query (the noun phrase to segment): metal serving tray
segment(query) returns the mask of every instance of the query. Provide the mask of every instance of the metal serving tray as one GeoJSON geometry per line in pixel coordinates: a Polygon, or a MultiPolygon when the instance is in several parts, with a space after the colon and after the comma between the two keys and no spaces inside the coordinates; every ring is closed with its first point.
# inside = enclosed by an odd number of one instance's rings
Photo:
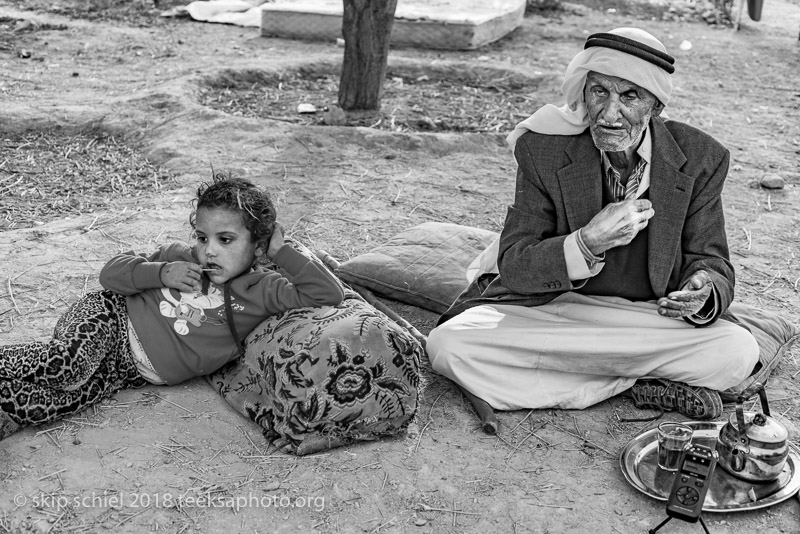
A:
{"type": "MultiPolygon", "coordinates": [[[[735,512],[765,508],[781,502],[791,497],[800,490],[800,450],[793,444],[789,442],[789,455],[784,468],[776,480],[768,483],[753,483],[732,476],[719,466],[715,469],[703,508],[707,512],[735,512]]],[[[657,429],[653,428],[634,438],[625,446],[620,455],[620,467],[627,481],[635,488],[654,499],[666,501],[676,473],[659,469],[657,465],[657,429]]],[[[694,431],[692,442],[708,446],[714,448],[724,422],[686,422],[694,431]]]]}

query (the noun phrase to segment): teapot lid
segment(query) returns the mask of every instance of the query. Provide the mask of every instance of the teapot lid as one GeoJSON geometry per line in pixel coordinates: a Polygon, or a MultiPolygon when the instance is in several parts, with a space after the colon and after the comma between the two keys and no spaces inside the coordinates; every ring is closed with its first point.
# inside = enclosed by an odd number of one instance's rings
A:
{"type": "MultiPolygon", "coordinates": [[[[745,412],[744,415],[746,436],[751,440],[766,443],[782,443],[786,441],[788,437],[788,430],[783,425],[773,418],[761,413],[745,412]]],[[[738,432],[742,432],[734,415],[732,415],[729,422],[738,432]]]]}

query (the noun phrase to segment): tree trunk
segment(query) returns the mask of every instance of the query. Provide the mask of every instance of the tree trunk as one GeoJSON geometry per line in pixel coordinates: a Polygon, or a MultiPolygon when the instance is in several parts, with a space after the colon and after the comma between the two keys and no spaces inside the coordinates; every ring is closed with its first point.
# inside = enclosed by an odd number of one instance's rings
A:
{"type": "Polygon", "coordinates": [[[344,4],[342,31],[345,42],[345,48],[338,97],[338,101],[341,108],[348,111],[376,111],[380,109],[380,102],[387,64],[390,38],[396,8],[397,0],[343,0],[344,4]]]}

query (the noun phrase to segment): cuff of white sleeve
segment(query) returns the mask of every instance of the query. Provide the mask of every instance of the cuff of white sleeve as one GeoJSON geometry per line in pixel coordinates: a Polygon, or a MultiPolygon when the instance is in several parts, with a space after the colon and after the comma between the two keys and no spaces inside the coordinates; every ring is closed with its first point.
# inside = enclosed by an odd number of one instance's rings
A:
{"type": "Polygon", "coordinates": [[[566,236],[563,245],[564,253],[568,276],[571,281],[587,279],[599,273],[603,269],[602,257],[592,257],[594,261],[590,265],[582,251],[579,245],[579,234],[580,230],[566,236]]]}

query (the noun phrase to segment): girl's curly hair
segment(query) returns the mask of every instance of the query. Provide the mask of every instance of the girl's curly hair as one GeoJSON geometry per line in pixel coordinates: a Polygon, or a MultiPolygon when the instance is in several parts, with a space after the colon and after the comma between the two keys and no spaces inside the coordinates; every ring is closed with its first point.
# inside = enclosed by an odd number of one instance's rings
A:
{"type": "Polygon", "coordinates": [[[192,229],[196,229],[196,218],[197,210],[201,208],[222,208],[241,213],[244,226],[250,231],[252,242],[261,244],[265,249],[269,243],[277,217],[275,208],[268,193],[263,191],[247,180],[233,177],[228,172],[212,172],[212,183],[204,183],[199,186],[194,201],[195,206],[189,217],[189,221],[192,229]]]}

